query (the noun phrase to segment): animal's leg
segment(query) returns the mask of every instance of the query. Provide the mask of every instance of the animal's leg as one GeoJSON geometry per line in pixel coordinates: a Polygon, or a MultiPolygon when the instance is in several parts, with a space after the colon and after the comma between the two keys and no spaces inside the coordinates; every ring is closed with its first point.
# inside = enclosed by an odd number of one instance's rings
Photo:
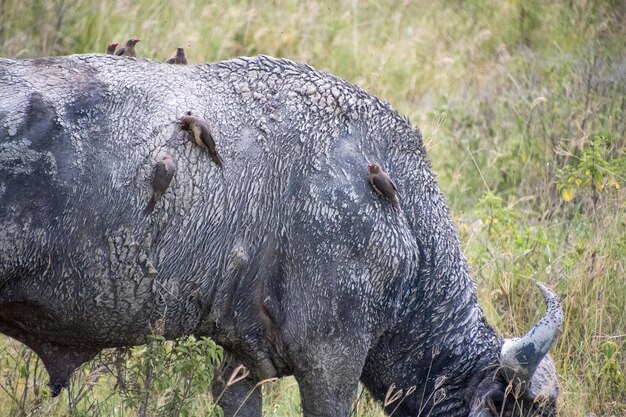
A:
{"type": "Polygon", "coordinates": [[[70,378],[74,370],[84,363],[94,358],[100,350],[96,348],[81,346],[69,346],[43,341],[35,335],[28,333],[19,327],[11,324],[12,321],[23,320],[33,320],[36,324],[36,320],[41,314],[38,310],[28,303],[17,303],[0,304],[0,332],[12,337],[28,346],[40,357],[50,377],[49,385],[52,398],[58,396],[63,388],[68,386],[70,378]]]}
{"type": "Polygon", "coordinates": [[[300,390],[304,417],[349,417],[353,398],[362,369],[366,353],[362,346],[348,345],[345,340],[337,340],[331,342],[313,343],[315,352],[311,352],[314,356],[305,355],[309,358],[307,369],[296,370],[295,374],[300,390]]]}
{"type": "Polygon", "coordinates": [[[216,373],[215,377],[212,384],[212,395],[224,412],[224,417],[231,417],[235,416],[242,417],[261,417],[262,405],[261,387],[256,387],[254,380],[249,377],[244,378],[228,386],[228,380],[237,379],[238,375],[242,375],[240,370],[237,375],[233,375],[235,368],[229,364],[225,364],[216,373]]]}

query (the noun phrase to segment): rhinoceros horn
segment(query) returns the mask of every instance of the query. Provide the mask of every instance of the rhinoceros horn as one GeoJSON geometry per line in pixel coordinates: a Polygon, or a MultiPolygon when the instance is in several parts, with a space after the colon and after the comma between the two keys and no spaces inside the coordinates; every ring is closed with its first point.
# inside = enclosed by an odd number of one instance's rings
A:
{"type": "Polygon", "coordinates": [[[562,331],[563,321],[563,313],[559,298],[550,290],[537,281],[537,286],[544,296],[547,305],[544,317],[522,338],[506,339],[501,349],[500,360],[503,370],[508,380],[518,384],[523,383],[528,387],[532,377],[540,363],[562,331]]]}

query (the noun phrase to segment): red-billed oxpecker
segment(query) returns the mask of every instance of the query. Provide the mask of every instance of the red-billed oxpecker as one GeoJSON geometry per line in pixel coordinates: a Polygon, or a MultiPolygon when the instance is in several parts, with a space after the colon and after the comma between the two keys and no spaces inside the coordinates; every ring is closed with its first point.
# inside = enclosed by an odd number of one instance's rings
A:
{"type": "Polygon", "coordinates": [[[111,55],[115,54],[115,51],[117,47],[119,44],[118,42],[115,42],[108,45],[106,50],[106,54],[111,54],[111,55]]]}
{"type": "Polygon", "coordinates": [[[140,39],[136,39],[134,38],[127,41],[125,46],[117,50],[116,55],[121,56],[126,56],[135,57],[136,55],[135,46],[139,41],[140,43],[140,39]]]}
{"type": "Polygon", "coordinates": [[[155,205],[165,193],[176,171],[176,166],[171,156],[166,154],[156,165],[152,185],[153,192],[149,201],[144,210],[144,215],[149,215],[153,210],[155,205]]]}
{"type": "Polygon", "coordinates": [[[223,161],[217,152],[215,142],[211,133],[208,123],[204,120],[198,117],[187,115],[182,118],[179,127],[185,131],[191,131],[194,137],[195,143],[202,148],[207,149],[212,159],[219,167],[223,168],[223,161]]]}
{"type": "Polygon", "coordinates": [[[178,47],[175,55],[167,59],[166,63],[171,64],[187,65],[188,61],[185,54],[184,48],[180,47],[178,47]]]}
{"type": "Polygon", "coordinates": [[[368,164],[368,180],[375,191],[379,194],[387,198],[395,210],[399,210],[399,203],[397,189],[396,185],[390,178],[387,173],[382,170],[377,164],[368,164]]]}

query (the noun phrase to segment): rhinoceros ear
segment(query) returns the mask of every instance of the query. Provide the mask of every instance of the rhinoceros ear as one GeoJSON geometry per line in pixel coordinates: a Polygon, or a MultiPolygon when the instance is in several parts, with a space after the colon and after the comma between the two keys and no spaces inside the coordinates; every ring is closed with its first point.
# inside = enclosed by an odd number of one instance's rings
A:
{"type": "Polygon", "coordinates": [[[555,341],[561,333],[563,324],[563,312],[558,297],[551,291],[540,283],[536,283],[545,298],[547,305],[544,317],[522,338],[505,340],[500,353],[500,362],[502,366],[502,370],[507,380],[518,386],[522,385],[529,386],[535,372],[555,341]]]}

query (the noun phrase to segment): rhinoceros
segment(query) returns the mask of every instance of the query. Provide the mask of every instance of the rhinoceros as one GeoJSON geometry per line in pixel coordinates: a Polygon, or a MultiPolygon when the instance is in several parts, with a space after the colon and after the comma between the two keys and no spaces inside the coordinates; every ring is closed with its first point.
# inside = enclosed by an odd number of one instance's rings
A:
{"type": "MultiPolygon", "coordinates": [[[[395,416],[429,416],[555,415],[559,384],[553,361],[546,355],[561,331],[563,315],[557,295],[539,283],[547,304],[545,316],[520,339],[502,339],[487,322],[444,199],[427,158],[420,131],[384,101],[343,80],[304,64],[263,56],[192,66],[174,66],[135,58],[90,54],[17,61],[0,59],[0,332],[25,343],[39,355],[48,371],[53,395],[66,385],[73,370],[105,348],[143,344],[157,326],[168,340],[184,335],[209,336],[222,345],[229,359],[225,372],[242,363],[251,371],[248,378],[226,390],[220,401],[226,415],[232,415],[257,382],[292,374],[298,382],[304,416],[348,416],[359,380],[381,403],[391,388],[409,394],[385,408],[395,416]],[[224,163],[223,170],[177,124],[186,113],[205,119],[224,163]],[[176,161],[176,176],[150,216],[142,212],[150,196],[154,165],[167,154],[176,161]],[[397,186],[400,198],[398,211],[373,191],[366,177],[370,162],[382,166],[397,186]]],[[[257,388],[245,403],[238,415],[261,416],[261,394],[257,388]]]]}

